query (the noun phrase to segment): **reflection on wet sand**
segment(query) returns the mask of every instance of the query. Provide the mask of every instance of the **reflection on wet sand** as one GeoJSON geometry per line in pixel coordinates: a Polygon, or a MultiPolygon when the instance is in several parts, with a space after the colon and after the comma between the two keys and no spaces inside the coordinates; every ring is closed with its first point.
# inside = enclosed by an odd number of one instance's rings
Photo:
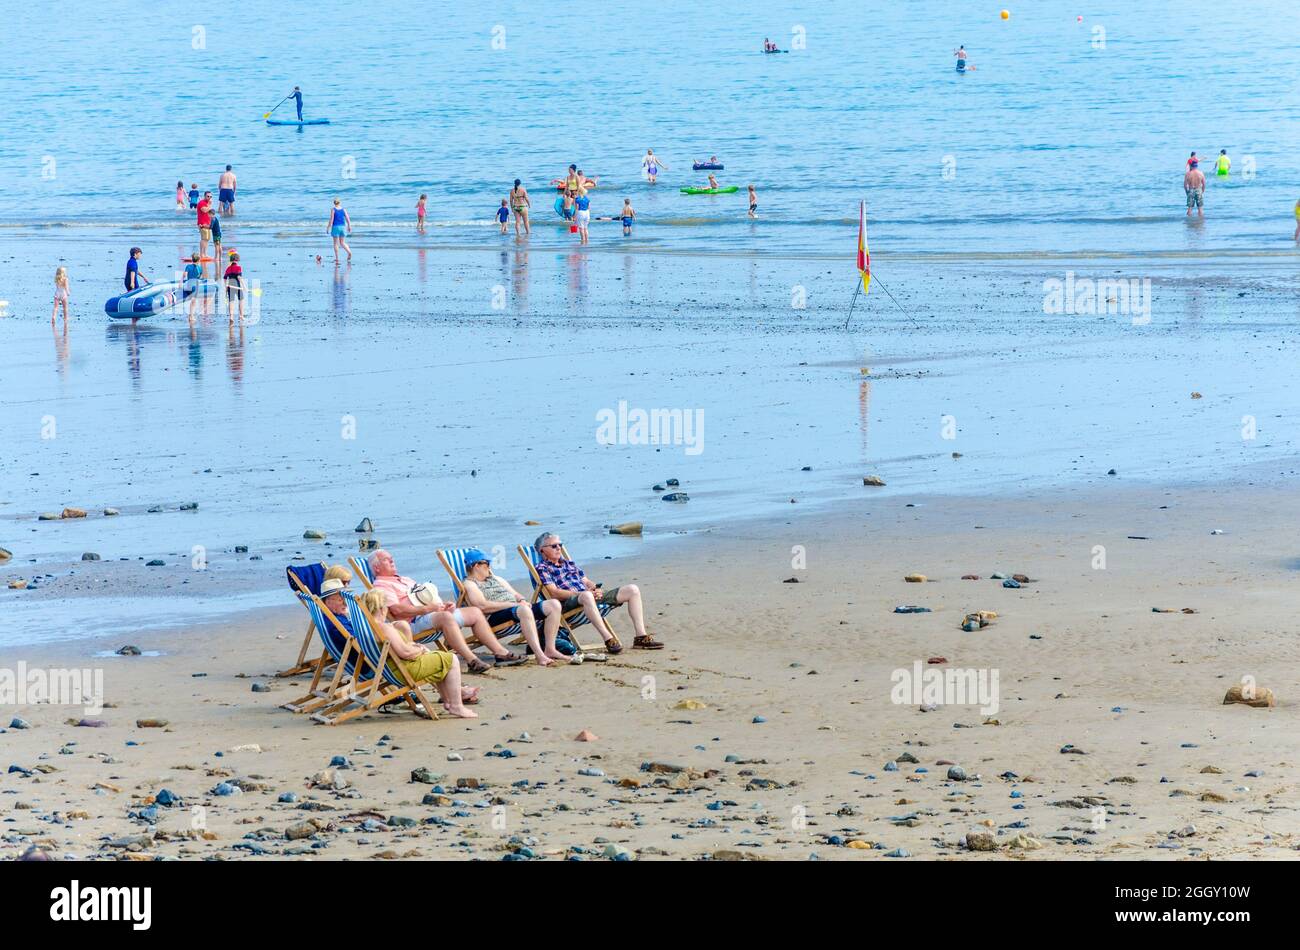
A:
{"type": "Polygon", "coordinates": [[[244,350],[245,346],[244,325],[239,321],[228,323],[227,351],[227,366],[231,380],[237,392],[242,389],[244,370],[244,350]]]}
{"type": "Polygon", "coordinates": [[[66,379],[70,354],[70,347],[68,321],[65,316],[61,332],[52,318],[51,327],[54,337],[56,361],[56,370],[60,379],[66,379]]]}
{"type": "Polygon", "coordinates": [[[516,312],[528,312],[528,287],[529,283],[528,258],[528,252],[525,247],[521,247],[514,252],[514,258],[510,276],[513,300],[516,312]]]}
{"type": "Polygon", "coordinates": [[[351,294],[349,280],[351,264],[335,264],[332,287],[332,308],[335,316],[344,316],[350,313],[351,307],[351,294]]]}

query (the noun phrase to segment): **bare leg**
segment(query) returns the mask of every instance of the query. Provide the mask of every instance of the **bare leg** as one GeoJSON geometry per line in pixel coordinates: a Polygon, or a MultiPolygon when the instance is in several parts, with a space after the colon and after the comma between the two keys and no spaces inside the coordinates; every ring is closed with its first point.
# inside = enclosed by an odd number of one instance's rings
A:
{"type": "Polygon", "coordinates": [[[544,652],[538,638],[538,633],[530,605],[524,604],[516,608],[515,614],[520,624],[525,640],[535,657],[538,665],[543,667],[552,665],[554,661],[547,656],[544,652]]]}
{"type": "Polygon", "coordinates": [[[603,640],[608,643],[611,637],[597,607],[596,598],[592,591],[587,590],[578,595],[579,602],[582,607],[587,618],[594,628],[600,632],[603,640]]]}
{"type": "Polygon", "coordinates": [[[461,718],[478,718],[477,713],[467,708],[464,704],[461,691],[461,674],[458,662],[453,662],[451,668],[446,677],[436,685],[443,702],[443,706],[451,715],[461,718]]]}
{"type": "Polygon", "coordinates": [[[464,622],[473,629],[476,638],[495,656],[503,659],[511,655],[510,651],[502,645],[491,631],[491,628],[481,610],[471,607],[463,607],[461,611],[464,622]]]}
{"type": "Polygon", "coordinates": [[[470,648],[458,625],[450,613],[440,613],[437,618],[436,625],[442,630],[445,642],[460,657],[470,664],[477,663],[478,659],[470,648]]]}
{"type": "Polygon", "coordinates": [[[562,610],[558,600],[552,599],[546,599],[542,604],[544,616],[543,632],[542,636],[545,654],[552,659],[569,661],[568,657],[558,651],[556,647],[556,641],[561,620],[562,610]]]}
{"type": "Polygon", "coordinates": [[[618,602],[627,606],[629,616],[632,622],[636,636],[642,637],[647,635],[644,623],[642,598],[639,589],[636,585],[624,585],[619,588],[618,602]]]}

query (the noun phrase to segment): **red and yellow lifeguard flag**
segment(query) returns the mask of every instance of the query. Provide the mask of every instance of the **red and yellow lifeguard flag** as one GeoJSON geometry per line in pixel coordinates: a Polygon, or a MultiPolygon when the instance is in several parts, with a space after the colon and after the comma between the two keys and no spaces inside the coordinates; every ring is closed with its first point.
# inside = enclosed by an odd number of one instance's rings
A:
{"type": "Polygon", "coordinates": [[[865,226],[865,201],[860,201],[860,216],[857,257],[857,266],[861,274],[863,294],[869,293],[870,277],[870,259],[865,226]]]}

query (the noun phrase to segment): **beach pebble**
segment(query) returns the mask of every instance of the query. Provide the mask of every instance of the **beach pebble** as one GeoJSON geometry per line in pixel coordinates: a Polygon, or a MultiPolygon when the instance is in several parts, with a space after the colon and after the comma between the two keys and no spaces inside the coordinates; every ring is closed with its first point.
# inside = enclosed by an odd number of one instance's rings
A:
{"type": "Polygon", "coordinates": [[[107,726],[107,722],[100,719],[95,719],[83,718],[74,722],[74,725],[78,727],[99,728],[107,726]]]}
{"type": "Polygon", "coordinates": [[[251,685],[251,692],[258,693],[270,692],[271,691],[269,686],[265,684],[256,682],[251,685]]]}
{"type": "Polygon", "coordinates": [[[1086,755],[1087,753],[1082,749],[1070,744],[1066,744],[1059,750],[1061,754],[1071,754],[1086,755]]]}
{"type": "Polygon", "coordinates": [[[885,853],[884,857],[899,858],[906,858],[911,856],[911,853],[904,848],[901,847],[885,853]]]}
{"type": "Polygon", "coordinates": [[[611,860],[620,861],[632,861],[636,860],[636,855],[624,846],[611,843],[605,845],[601,855],[611,860]]]}
{"type": "Polygon", "coordinates": [[[912,605],[901,605],[894,608],[894,612],[900,614],[906,614],[925,613],[932,612],[930,608],[923,607],[912,605]]]}
{"type": "Polygon", "coordinates": [[[1225,695],[1222,704],[1242,704],[1259,708],[1274,707],[1276,703],[1273,691],[1268,688],[1256,686],[1248,688],[1238,684],[1230,688],[1225,695]]]}
{"type": "Polygon", "coordinates": [[[60,518],[65,519],[71,519],[86,518],[87,514],[86,510],[74,507],[65,507],[60,514],[60,518]]]}
{"type": "Polygon", "coordinates": [[[884,771],[898,771],[898,767],[896,763],[890,761],[885,764],[883,768],[884,771]]]}
{"type": "Polygon", "coordinates": [[[884,487],[886,483],[878,476],[873,475],[863,476],[863,486],[884,487]]]}
{"type": "Polygon", "coordinates": [[[169,723],[167,719],[153,718],[136,719],[136,727],[141,729],[148,728],[165,728],[169,723]]]}
{"type": "Polygon", "coordinates": [[[179,510],[184,511],[191,511],[198,510],[199,506],[197,502],[186,502],[188,503],[183,503],[179,506],[179,510]]]}
{"type": "Polygon", "coordinates": [[[600,738],[590,730],[585,728],[575,737],[575,741],[584,742],[592,742],[597,740],[600,738]]]}
{"type": "Polygon", "coordinates": [[[957,765],[952,765],[947,772],[947,779],[954,781],[964,781],[968,778],[965,769],[957,765]]]}
{"type": "Polygon", "coordinates": [[[210,790],[210,794],[221,796],[229,796],[242,793],[242,790],[236,786],[226,782],[221,782],[210,790]]]}
{"type": "Polygon", "coordinates": [[[898,763],[917,764],[919,763],[919,759],[909,752],[902,752],[894,761],[898,763]]]}
{"type": "Polygon", "coordinates": [[[122,656],[138,656],[142,654],[141,648],[135,645],[124,645],[116,651],[116,654],[122,656]]]}
{"type": "Polygon", "coordinates": [[[609,533],[613,535],[633,535],[638,536],[643,534],[643,524],[640,522],[627,522],[610,527],[609,533]]]}
{"type": "Polygon", "coordinates": [[[334,755],[331,759],[328,765],[329,768],[346,769],[351,769],[355,767],[346,756],[340,755],[334,755]]]}
{"type": "Polygon", "coordinates": [[[666,481],[667,486],[672,487],[680,487],[680,481],[676,478],[668,478],[666,481]]]}
{"type": "Polygon", "coordinates": [[[578,770],[578,774],[582,776],[595,777],[604,777],[605,775],[604,771],[598,768],[582,768],[578,770]]]}
{"type": "Polygon", "coordinates": [[[236,545],[233,552],[239,554],[244,553],[244,554],[248,553],[248,545],[236,545]]]}
{"type": "Polygon", "coordinates": [[[980,576],[975,574],[966,574],[961,577],[962,580],[980,580],[980,576]]]}
{"type": "Polygon", "coordinates": [[[45,512],[38,515],[38,521],[55,521],[60,519],[60,515],[58,513],[50,512],[45,512]]]}
{"type": "Polygon", "coordinates": [[[9,728],[22,730],[31,728],[29,722],[24,719],[18,717],[14,717],[9,724],[9,728]]]}
{"type": "Polygon", "coordinates": [[[118,509],[110,507],[103,508],[103,515],[108,517],[120,515],[120,512],[118,509]]]}
{"type": "Polygon", "coordinates": [[[0,563],[4,563],[12,559],[12,552],[0,546],[0,563]]]}
{"type": "Polygon", "coordinates": [[[905,575],[904,580],[908,583],[925,583],[927,579],[926,575],[918,573],[912,573],[905,575]]]}
{"type": "Polygon", "coordinates": [[[373,533],[374,527],[372,521],[367,517],[363,517],[354,530],[357,533],[373,533]]]}
{"type": "Polygon", "coordinates": [[[696,699],[683,699],[674,705],[672,709],[679,710],[702,710],[708,708],[706,704],[696,699]]]}
{"type": "Polygon", "coordinates": [[[146,566],[154,567],[159,566],[165,566],[165,562],[160,559],[152,559],[146,562],[146,566]]]}
{"type": "Polygon", "coordinates": [[[751,723],[756,724],[761,724],[767,722],[766,718],[762,716],[755,716],[751,719],[751,723]]]}
{"type": "Polygon", "coordinates": [[[101,560],[101,556],[97,553],[91,552],[86,552],[81,555],[81,561],[97,561],[101,560]]]}
{"type": "Polygon", "coordinates": [[[1013,589],[1020,588],[1022,583],[1012,578],[1003,579],[1002,585],[1004,588],[1013,589]]]}
{"type": "Polygon", "coordinates": [[[279,803],[293,804],[298,802],[299,795],[295,792],[284,792],[279,795],[277,799],[279,803]]]}
{"type": "Polygon", "coordinates": [[[25,579],[10,579],[7,583],[8,589],[20,590],[28,588],[28,581],[25,579]]]}
{"type": "Polygon", "coordinates": [[[314,540],[322,540],[326,538],[325,532],[315,529],[306,529],[302,535],[303,539],[314,540]]]}
{"type": "Polygon", "coordinates": [[[452,751],[447,754],[446,759],[447,761],[456,762],[464,761],[463,756],[460,752],[452,751]]]}
{"type": "Polygon", "coordinates": [[[689,501],[689,495],[684,492],[671,492],[661,496],[661,500],[669,502],[683,503],[689,501]]]}

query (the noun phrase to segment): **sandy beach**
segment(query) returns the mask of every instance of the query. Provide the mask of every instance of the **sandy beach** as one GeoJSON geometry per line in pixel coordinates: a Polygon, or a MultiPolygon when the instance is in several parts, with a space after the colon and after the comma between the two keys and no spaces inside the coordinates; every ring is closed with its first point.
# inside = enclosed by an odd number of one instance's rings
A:
{"type": "Polygon", "coordinates": [[[7,759],[35,772],[5,775],[11,815],[1,847],[10,857],[36,843],[53,854],[82,857],[294,858],[592,858],[625,852],[636,859],[838,859],[1193,858],[1293,858],[1300,831],[1294,806],[1300,751],[1293,704],[1300,664],[1288,627],[1297,605],[1288,525],[1300,504],[1283,487],[1134,489],[1115,482],[995,500],[953,496],[864,496],[834,514],[777,522],[743,521],[613,562],[599,576],[642,585],[650,628],[670,647],[562,669],[514,668],[472,680],[484,690],[480,721],[422,720],[404,710],[329,728],[277,708],[306,682],[273,677],[295,654],[307,614],[287,605],[229,624],[142,636],[137,646],[162,655],[90,660],[85,650],[32,645],[28,665],[103,666],[106,703],[100,727],[74,726],[82,711],[43,704],[19,709],[29,727],[4,732],[7,759]],[[896,672],[915,666],[997,671],[996,709],[892,701],[896,672]],[[1246,676],[1276,693],[1274,709],[1222,704],[1224,693],[1246,676]],[[967,612],[996,611],[997,619],[973,633],[958,628],[967,612]],[[165,788],[180,801],[133,820],[165,788]],[[1032,579],[1017,590],[989,577],[999,571],[1032,579]],[[930,607],[931,613],[897,614],[899,604],[930,607]],[[163,728],[137,728],[143,719],[167,720],[163,728]],[[243,793],[213,794],[224,781],[243,793]]]}

